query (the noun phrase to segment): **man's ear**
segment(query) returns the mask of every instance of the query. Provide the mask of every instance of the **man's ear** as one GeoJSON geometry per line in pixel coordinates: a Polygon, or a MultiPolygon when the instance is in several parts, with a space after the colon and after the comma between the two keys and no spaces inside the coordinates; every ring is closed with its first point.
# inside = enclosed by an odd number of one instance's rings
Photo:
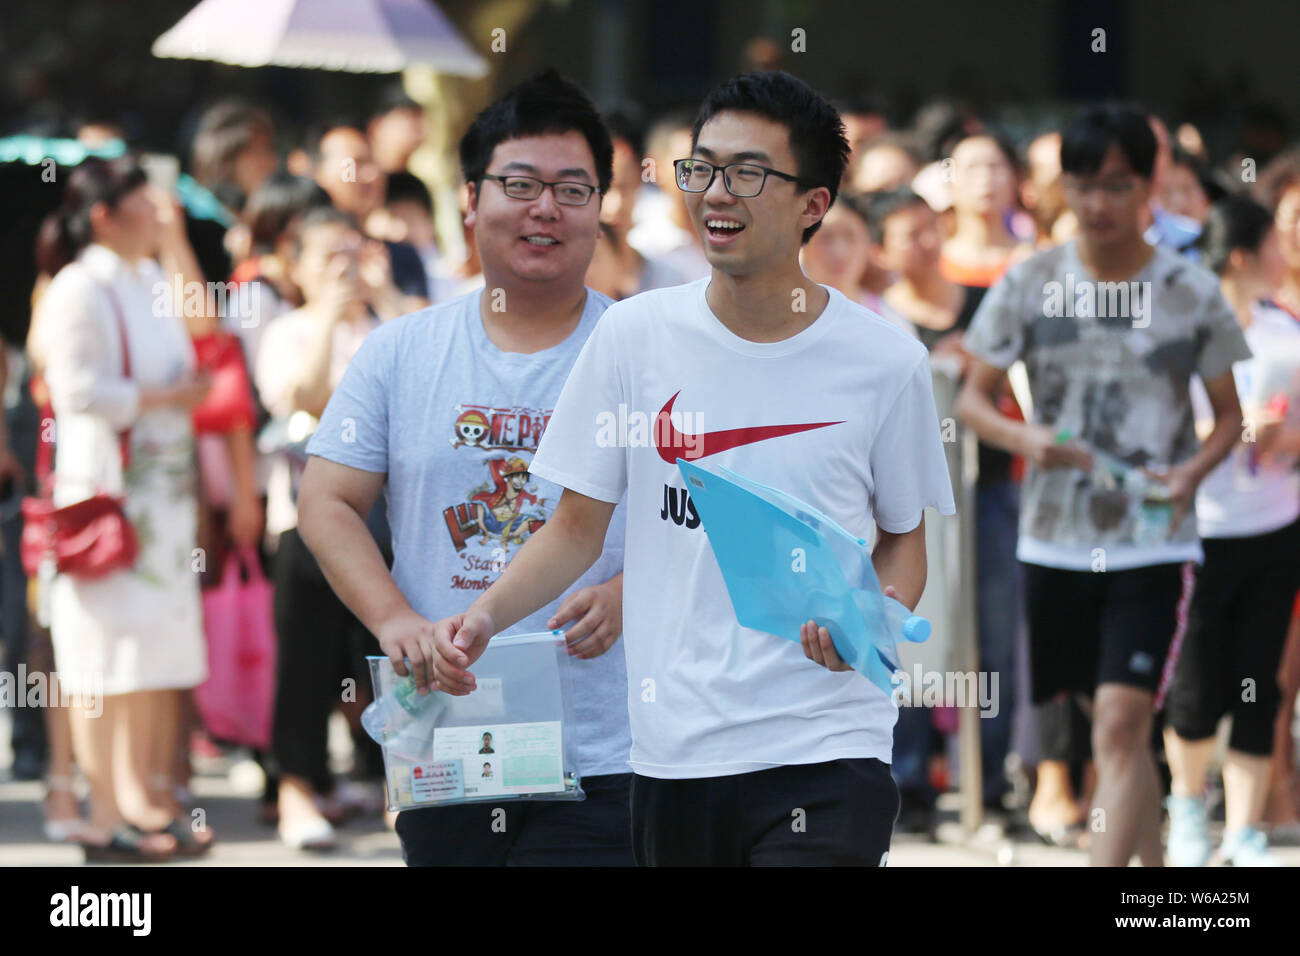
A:
{"type": "Polygon", "coordinates": [[[810,190],[805,198],[805,205],[802,216],[807,220],[804,224],[806,228],[822,221],[830,208],[831,202],[831,193],[827,187],[817,187],[810,190]]]}

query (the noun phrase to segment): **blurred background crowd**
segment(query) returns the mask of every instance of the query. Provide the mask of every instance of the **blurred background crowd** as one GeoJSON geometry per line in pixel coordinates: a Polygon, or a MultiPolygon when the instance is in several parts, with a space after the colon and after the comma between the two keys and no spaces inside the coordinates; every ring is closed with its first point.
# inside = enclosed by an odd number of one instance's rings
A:
{"type": "MultiPolygon", "coordinates": [[[[1215,3],[918,3],[906,10],[808,2],[441,2],[443,13],[483,59],[485,76],[470,79],[414,64],[400,77],[272,67],[252,69],[150,55],[149,43],[184,15],[190,3],[135,0],[129,3],[51,2],[8,13],[0,39],[0,195],[4,195],[0,324],[6,341],[2,630],[6,671],[93,671],[97,642],[122,619],[149,619],[158,640],[128,672],[107,674],[103,718],[60,707],[12,710],[13,777],[46,780],[44,812],[49,838],[73,841],[128,820],[155,834],[158,852],[202,852],[212,834],[181,828],[193,758],[243,748],[262,766],[265,785],[255,812],[294,846],[326,847],[349,815],[382,811],[382,762],[358,723],[370,686],[363,658],[378,646],[340,604],[296,533],[295,492],[305,442],[361,339],[379,323],[482,285],[472,241],[462,225],[454,146],[467,121],[501,89],[552,62],[592,92],[615,139],[614,176],[587,285],[616,299],[706,276],[710,270],[668,169],[688,154],[695,105],[714,82],[743,68],[787,68],[834,98],[853,150],[840,198],[803,254],[805,271],[918,335],[940,365],[961,374],[964,330],[986,290],[1016,261],[1074,235],[1061,184],[1059,127],[1080,102],[1117,96],[1142,103],[1159,144],[1148,236],[1300,318],[1300,152],[1289,54],[1280,39],[1300,28],[1300,9],[1266,5],[1222,29],[1215,3]],[[81,596],[70,620],[71,597],[21,567],[19,497],[41,487],[58,411],[58,477],[89,488],[131,486],[127,504],[153,575],[137,587],[81,596]],[[1270,272],[1198,240],[1214,206],[1231,196],[1256,202],[1276,228],[1235,242],[1252,256],[1271,241],[1279,259],[1270,272]],[[341,779],[331,770],[326,728],[337,710],[353,730],[353,769],[341,779]],[[220,688],[198,679],[213,653],[240,656],[241,676],[220,688]],[[115,310],[135,367],[122,370],[120,347],[84,316],[115,310]],[[326,661],[311,650],[323,627],[343,633],[348,654],[326,661]],[[182,316],[190,343],[157,333],[159,309],[182,316]],[[116,419],[134,422],[131,456],[114,440],[116,419]],[[178,597],[201,584],[198,611],[178,597]],[[88,821],[79,806],[83,779],[92,803],[88,821]]],[[[1019,460],[981,447],[976,495],[976,617],[981,669],[1001,674],[999,717],[980,721],[983,805],[1060,844],[1077,845],[1090,789],[1086,717],[1069,701],[1030,707],[1015,557],[1019,460]],[[1039,745],[1044,722],[1058,746],[1039,745]]],[[[900,829],[933,834],[938,795],[956,784],[953,712],[915,707],[901,712],[893,771],[904,796],[900,829]]],[[[1298,821],[1293,707],[1300,684],[1300,625],[1292,625],[1266,816],[1277,840],[1298,821]]],[[[382,547],[388,534],[380,508],[370,524],[382,547]]]]}

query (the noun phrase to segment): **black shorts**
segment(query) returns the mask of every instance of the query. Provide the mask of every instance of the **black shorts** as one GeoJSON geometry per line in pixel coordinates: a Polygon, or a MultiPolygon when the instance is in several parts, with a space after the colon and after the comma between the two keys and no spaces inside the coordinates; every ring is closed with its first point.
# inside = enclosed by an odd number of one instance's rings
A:
{"type": "Polygon", "coordinates": [[[632,786],[632,817],[637,864],[652,866],[765,866],[836,865],[885,866],[900,799],[888,765],[877,759],[843,759],[816,764],[784,766],[750,773],[707,778],[663,779],[634,775],[632,786]]]}
{"type": "Polygon", "coordinates": [[[629,793],[631,773],[583,777],[581,783],[588,797],[582,801],[493,801],[401,811],[396,826],[407,866],[633,866],[629,793]]]}
{"type": "Polygon", "coordinates": [[[1204,539],[1205,563],[1200,573],[1186,635],[1170,689],[1167,711],[1170,724],[1184,740],[1201,740],[1214,735],[1221,716],[1233,714],[1230,749],[1265,757],[1272,752],[1274,723],[1282,699],[1276,678],[1300,581],[1300,520],[1272,532],[1250,537],[1204,539]]]}
{"type": "Polygon", "coordinates": [[[1113,683],[1141,688],[1156,694],[1156,710],[1163,705],[1161,690],[1168,683],[1185,628],[1195,580],[1195,564],[1191,562],[1105,572],[1063,570],[1024,563],[1033,702],[1040,705],[1066,694],[1079,694],[1091,698],[1100,684],[1113,683]]]}

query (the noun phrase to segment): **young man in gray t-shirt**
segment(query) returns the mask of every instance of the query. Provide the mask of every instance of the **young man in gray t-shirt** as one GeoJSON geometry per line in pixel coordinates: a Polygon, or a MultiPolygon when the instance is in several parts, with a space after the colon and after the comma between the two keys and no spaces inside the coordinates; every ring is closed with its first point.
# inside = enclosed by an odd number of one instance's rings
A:
{"type": "MultiPolygon", "coordinates": [[[[299,495],[300,531],[339,596],[377,638],[399,674],[424,681],[435,619],[463,610],[499,576],[529,538],[551,520],[563,489],[530,473],[532,458],[569,371],[610,300],[583,286],[598,234],[600,199],[610,182],[612,149],[608,133],[583,91],[549,71],[517,87],[477,116],[461,143],[461,163],[471,193],[466,217],[482,259],[486,288],[389,323],[366,340],[332,397],[308,449],[311,457],[299,495]],[[390,576],[360,521],[386,484],[395,562],[390,576]]],[[[599,557],[573,588],[517,624],[522,632],[569,626],[566,634],[573,663],[575,743],[585,802],[509,802],[502,811],[489,802],[402,811],[396,823],[407,865],[632,865],[627,680],[622,648],[610,650],[622,632],[622,527],[617,519],[599,557]]]]}
{"type": "Polygon", "coordinates": [[[1201,549],[1191,508],[1197,486],[1238,440],[1241,414],[1230,368],[1250,352],[1212,274],[1142,239],[1157,144],[1144,116],[1128,108],[1087,109],[1063,134],[1062,153],[1066,197],[1080,224],[1077,240],[1040,253],[1013,269],[987,294],[965,338],[972,365],[958,402],[958,413],[983,440],[1026,457],[1017,557],[1024,563],[1034,703],[1044,703],[1073,693],[1091,703],[1098,780],[1090,822],[1094,865],[1126,865],[1136,852],[1146,865],[1161,865],[1159,789],[1150,743],[1152,723],[1175,664],[1201,549]],[[1027,365],[1034,408],[1031,422],[1015,422],[999,414],[994,404],[1009,367],[1018,359],[1027,365]],[[1193,373],[1204,381],[1215,415],[1215,430],[1198,448],[1188,385],[1193,373]]]}

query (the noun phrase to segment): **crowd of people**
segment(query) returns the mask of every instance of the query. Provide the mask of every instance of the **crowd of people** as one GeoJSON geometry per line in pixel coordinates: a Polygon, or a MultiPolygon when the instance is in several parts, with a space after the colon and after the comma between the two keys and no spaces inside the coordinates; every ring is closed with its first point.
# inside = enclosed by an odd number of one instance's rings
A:
{"type": "MultiPolygon", "coordinates": [[[[831,102],[783,72],[749,73],[720,86],[700,106],[647,120],[632,106],[599,115],[584,92],[551,71],[518,86],[476,117],[459,144],[463,235],[439,238],[429,188],[407,168],[426,135],[423,107],[396,95],[364,122],[316,130],[289,145],[263,107],[223,101],[203,114],[186,165],[227,214],[224,225],[188,210],[134,153],[61,170],[62,199],[33,240],[38,279],[26,347],[11,346],[0,474],[62,506],[101,492],[119,496],[139,543],[134,565],[99,578],[20,571],[21,515],[5,518],[3,622],[7,669],[54,670],[71,690],[95,674],[101,702],[14,712],[15,774],[45,781],[46,835],[84,845],[87,860],[156,861],[206,853],[217,835],[186,815],[193,750],[250,745],[266,776],[258,813],[293,848],[326,850],[349,815],[383,811],[383,757],[361,728],[371,654],[450,694],[473,689],[472,662],[496,631],[566,628],[576,680],[577,752],[588,799],[580,804],[515,803],[502,840],[486,803],[405,811],[394,821],[409,865],[885,862],[892,832],[936,833],[938,796],[956,777],[945,758],[949,708],[895,707],[845,666],[814,621],[795,644],[758,645],[737,624],[703,535],[662,508],[682,482],[664,451],[593,445],[592,414],[624,404],[656,414],[677,390],[716,427],[843,419],[850,427],[750,444],[717,460],[804,499],[875,542],[876,572],[900,600],[915,606],[926,581],[924,520],[972,523],[979,669],[1000,675],[997,715],[979,721],[984,805],[1056,845],[1087,848],[1096,864],[1164,861],[1182,865],[1269,865],[1268,829],[1297,825],[1292,719],[1300,683],[1300,425],[1300,150],[1251,158],[1260,175],[1244,177],[1237,153],[1215,166],[1197,130],[1124,106],[1097,106],[1012,144],[989,118],[943,103],[902,125],[877,103],[831,102]],[[209,590],[250,553],[273,581],[274,703],[260,744],[207,732],[193,693],[208,677],[209,590]],[[972,513],[956,517],[939,423],[955,416],[980,437],[972,513]],[[1015,716],[1032,707],[1028,806],[1012,804],[1015,716]],[[1210,772],[1225,715],[1223,845],[1210,845],[1210,772]],[[354,767],[344,780],[332,772],[327,727],[338,711],[352,728],[354,767]],[[822,836],[786,831],[793,806],[824,808],[822,836]],[[962,381],[956,404],[935,406],[931,368],[962,381]],[[1122,286],[1125,306],[1108,313],[1101,288],[1122,286]],[[1063,312],[1046,306],[1052,289],[1068,290],[1063,312]],[[641,707],[644,679],[664,703],[641,707]]],[[[121,136],[109,123],[76,131],[87,147],[121,136]]]]}

